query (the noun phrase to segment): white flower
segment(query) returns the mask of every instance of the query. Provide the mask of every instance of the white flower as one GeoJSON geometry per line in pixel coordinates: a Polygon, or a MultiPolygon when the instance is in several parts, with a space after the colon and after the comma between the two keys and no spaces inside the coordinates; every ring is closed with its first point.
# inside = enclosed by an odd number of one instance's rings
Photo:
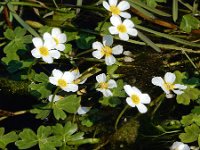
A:
{"type": "Polygon", "coordinates": [[[122,12],[129,9],[130,8],[130,4],[128,2],[124,1],[119,2],[119,3],[117,6],[118,0],[109,0],[108,2],[104,1],[103,0],[103,5],[105,8],[106,9],[112,13],[112,15],[116,16],[120,16],[124,18],[131,18],[131,15],[129,13],[125,12],[122,12]]]}
{"type": "Polygon", "coordinates": [[[53,39],[55,42],[56,43],[55,48],[56,49],[60,51],[64,51],[65,50],[65,46],[64,44],[67,40],[67,38],[65,34],[60,32],[62,31],[58,28],[53,28],[51,32],[51,34],[47,32],[45,34],[44,32],[43,38],[46,39],[53,39]]]}
{"type": "Polygon", "coordinates": [[[190,147],[188,145],[181,142],[174,142],[172,146],[171,145],[170,150],[190,150],[190,147]]]}
{"type": "MultiPolygon", "coordinates": [[[[62,99],[63,98],[65,97],[59,95],[55,95],[53,101],[54,102],[56,102],[62,99]]],[[[49,95],[48,99],[50,103],[52,101],[53,95],[49,95]]]]}
{"type": "MultiPolygon", "coordinates": [[[[74,75],[75,79],[74,80],[78,79],[81,75],[78,68],[75,69],[70,72],[74,75]]],[[[84,84],[86,82],[87,78],[82,81],[77,84],[84,84]]]]}
{"type": "Polygon", "coordinates": [[[185,92],[182,91],[187,88],[187,86],[179,84],[174,84],[174,82],[176,78],[175,74],[170,72],[167,72],[164,77],[164,81],[161,77],[156,77],[152,78],[152,84],[153,84],[162,88],[164,92],[168,95],[172,94],[169,92],[172,91],[176,94],[179,95],[180,95],[185,92]]]}
{"type": "Polygon", "coordinates": [[[117,16],[113,16],[110,18],[110,22],[111,22],[113,26],[109,27],[109,31],[110,33],[115,35],[118,34],[119,34],[119,38],[122,40],[127,41],[129,40],[129,35],[136,36],[137,36],[138,32],[137,31],[134,27],[134,23],[131,20],[127,19],[126,19],[122,22],[121,18],[117,16]]]}
{"type": "Polygon", "coordinates": [[[81,115],[85,114],[92,108],[90,107],[84,107],[80,106],[77,111],[78,114],[81,115]]]}
{"type": "Polygon", "coordinates": [[[120,45],[118,45],[112,48],[111,45],[113,44],[113,40],[112,36],[108,35],[103,37],[103,44],[99,42],[94,42],[92,45],[92,49],[98,49],[91,54],[95,57],[95,58],[100,59],[104,56],[105,56],[105,61],[106,65],[112,65],[116,62],[116,58],[112,55],[115,54],[113,55],[118,55],[122,54],[123,50],[123,47],[120,45]]]}
{"type": "Polygon", "coordinates": [[[56,50],[51,50],[54,49],[56,44],[52,39],[48,39],[43,41],[41,38],[37,37],[36,37],[32,39],[32,41],[35,47],[31,52],[34,57],[37,58],[42,58],[44,62],[49,63],[53,63],[53,58],[57,59],[60,58],[60,52],[56,50]]]}
{"type": "Polygon", "coordinates": [[[51,82],[54,85],[58,86],[62,89],[67,92],[76,92],[78,89],[78,85],[74,84],[73,82],[75,78],[75,77],[70,71],[66,71],[63,73],[59,70],[58,69],[54,69],[52,72],[53,77],[49,77],[50,84],[51,82]]]}
{"type": "Polygon", "coordinates": [[[138,88],[134,87],[132,87],[129,85],[125,85],[124,88],[125,92],[130,96],[126,98],[126,102],[132,107],[135,107],[135,105],[138,109],[140,113],[146,113],[147,111],[147,107],[143,104],[149,104],[151,100],[150,96],[147,94],[145,94],[141,93],[141,92],[138,88]]]}
{"type": "Polygon", "coordinates": [[[102,92],[105,97],[108,97],[113,95],[111,91],[109,90],[116,87],[117,87],[117,83],[112,79],[111,79],[107,81],[105,73],[103,73],[98,75],[97,74],[96,79],[98,83],[98,87],[100,88],[97,88],[97,92],[98,91],[102,92]]]}

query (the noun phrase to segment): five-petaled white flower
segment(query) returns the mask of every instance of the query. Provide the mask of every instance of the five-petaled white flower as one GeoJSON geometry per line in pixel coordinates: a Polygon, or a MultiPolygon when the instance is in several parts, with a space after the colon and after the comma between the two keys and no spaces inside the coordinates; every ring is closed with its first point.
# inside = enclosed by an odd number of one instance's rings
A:
{"type": "Polygon", "coordinates": [[[147,111],[147,107],[143,104],[149,104],[151,100],[150,96],[149,95],[145,93],[146,94],[141,93],[141,92],[138,88],[134,87],[132,87],[129,85],[125,85],[124,88],[125,92],[130,96],[126,98],[126,102],[132,107],[135,107],[135,105],[138,109],[140,113],[146,113],[147,111]]]}
{"type": "Polygon", "coordinates": [[[63,96],[58,95],[54,95],[54,99],[53,97],[52,93],[51,96],[50,94],[48,98],[49,102],[51,102],[53,98],[53,102],[56,102],[64,98],[63,96]]]}
{"type": "Polygon", "coordinates": [[[65,34],[60,32],[62,31],[58,28],[53,28],[51,32],[51,34],[47,32],[45,34],[44,32],[43,38],[46,39],[52,39],[54,40],[56,44],[54,48],[60,51],[64,51],[65,50],[65,46],[64,44],[67,40],[67,38],[65,34]]]}
{"type": "Polygon", "coordinates": [[[174,142],[172,146],[171,145],[170,150],[190,150],[190,147],[188,145],[181,142],[176,142],[178,141],[174,142]]]}
{"type": "Polygon", "coordinates": [[[164,92],[168,95],[172,94],[169,92],[173,91],[175,94],[180,95],[185,92],[182,91],[187,88],[187,86],[179,84],[174,84],[176,77],[174,73],[168,72],[164,75],[164,80],[160,77],[156,77],[152,78],[152,84],[153,84],[162,88],[164,92]]]}
{"type": "Polygon", "coordinates": [[[105,97],[108,97],[113,95],[111,91],[109,90],[116,87],[117,87],[117,83],[112,79],[111,79],[107,81],[105,73],[103,73],[96,76],[97,83],[98,81],[98,86],[97,91],[98,91],[102,92],[105,97]]]}
{"type": "Polygon", "coordinates": [[[108,35],[103,37],[103,44],[97,41],[92,44],[93,49],[98,49],[91,54],[95,57],[95,58],[100,59],[104,56],[105,56],[105,61],[106,65],[112,65],[116,62],[116,58],[112,55],[118,55],[122,54],[123,50],[123,47],[120,45],[118,45],[112,48],[111,46],[113,43],[113,39],[111,35],[108,35]]]}
{"type": "Polygon", "coordinates": [[[78,89],[78,85],[74,84],[74,82],[73,82],[75,78],[75,76],[69,71],[65,71],[64,73],[57,69],[54,69],[52,72],[53,77],[49,77],[50,84],[51,82],[54,85],[58,86],[62,89],[67,92],[76,92],[78,89]]]}
{"type": "Polygon", "coordinates": [[[110,22],[111,22],[113,26],[109,27],[109,31],[110,33],[116,35],[114,34],[119,34],[119,38],[122,40],[127,41],[129,40],[129,35],[133,36],[137,36],[138,32],[137,31],[134,27],[134,23],[131,20],[127,19],[126,19],[122,22],[121,18],[118,16],[113,16],[110,18],[110,22]]]}
{"type": "Polygon", "coordinates": [[[120,16],[124,18],[131,18],[131,15],[129,13],[125,12],[122,12],[129,9],[130,8],[130,4],[128,2],[124,1],[119,2],[119,3],[117,6],[118,0],[109,0],[108,2],[104,1],[103,0],[103,5],[105,8],[106,9],[111,12],[113,16],[120,16]]]}
{"type": "Polygon", "coordinates": [[[110,18],[110,22],[111,22],[113,26],[109,27],[108,29],[111,34],[119,34],[119,38],[122,40],[127,41],[129,40],[129,34],[133,36],[137,36],[138,32],[137,31],[134,27],[134,23],[131,21],[132,20],[126,19],[122,22],[121,18],[117,16],[113,16],[110,18]]]}
{"type": "Polygon", "coordinates": [[[35,47],[31,52],[34,57],[37,58],[42,58],[44,62],[49,63],[53,63],[53,58],[57,59],[60,58],[60,52],[56,50],[52,50],[55,48],[56,44],[52,39],[47,39],[43,41],[41,38],[37,37],[36,37],[32,39],[32,41],[35,47]]]}

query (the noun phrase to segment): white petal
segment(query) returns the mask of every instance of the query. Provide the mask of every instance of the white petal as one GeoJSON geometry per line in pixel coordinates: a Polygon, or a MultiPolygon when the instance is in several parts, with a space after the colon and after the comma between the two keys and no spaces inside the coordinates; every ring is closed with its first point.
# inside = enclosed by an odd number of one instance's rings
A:
{"type": "Polygon", "coordinates": [[[143,104],[139,104],[135,106],[138,108],[138,109],[140,113],[146,113],[147,111],[147,107],[143,104]]]}
{"type": "Polygon", "coordinates": [[[164,83],[164,80],[160,77],[156,77],[152,78],[152,81],[151,81],[153,85],[160,86],[158,87],[162,87],[164,83]]]}
{"type": "Polygon", "coordinates": [[[58,70],[59,69],[55,69],[52,71],[52,75],[57,78],[61,78],[63,75],[62,71],[58,70]]]}
{"type": "Polygon", "coordinates": [[[128,34],[133,36],[137,36],[138,32],[137,30],[133,28],[129,28],[127,31],[128,34]]]}
{"type": "Polygon", "coordinates": [[[130,96],[131,96],[135,93],[134,92],[131,86],[129,85],[125,85],[124,88],[125,92],[130,96]]]}
{"type": "Polygon", "coordinates": [[[37,58],[41,58],[41,56],[38,50],[39,49],[34,48],[31,52],[31,53],[33,56],[33,57],[37,58]]]}
{"type": "Polygon", "coordinates": [[[141,103],[145,104],[149,104],[151,100],[150,96],[147,94],[144,94],[140,95],[140,97],[141,103]]]}
{"type": "Polygon", "coordinates": [[[183,91],[179,90],[173,90],[173,91],[175,94],[180,95],[184,93],[183,91]]]}
{"type": "Polygon", "coordinates": [[[48,50],[54,49],[56,46],[56,42],[52,39],[45,39],[44,44],[44,46],[48,48],[48,50]]]}
{"type": "Polygon", "coordinates": [[[105,9],[109,10],[110,12],[110,7],[108,3],[106,1],[102,1],[104,2],[102,3],[105,9]]]}
{"type": "Polygon", "coordinates": [[[53,28],[51,32],[52,34],[52,36],[56,36],[60,34],[61,34],[61,30],[58,28],[53,28]]]}
{"type": "Polygon", "coordinates": [[[107,57],[106,55],[105,60],[106,65],[113,65],[116,61],[115,57],[112,55],[108,56],[107,57]]]}
{"type": "Polygon", "coordinates": [[[126,12],[121,12],[119,15],[124,18],[128,18],[127,19],[131,18],[131,14],[126,12]]]}
{"type": "Polygon", "coordinates": [[[139,96],[142,94],[141,92],[137,87],[133,86],[132,89],[133,93],[139,96]]]}
{"type": "Polygon", "coordinates": [[[32,41],[35,47],[38,48],[42,46],[43,46],[43,42],[41,38],[37,37],[36,37],[32,39],[32,41]]]}
{"type": "Polygon", "coordinates": [[[61,43],[65,43],[67,40],[67,38],[65,34],[63,33],[61,34],[60,34],[55,38],[58,38],[60,44],[61,43]]]}
{"type": "Polygon", "coordinates": [[[67,83],[72,83],[74,81],[75,77],[70,71],[65,71],[62,77],[63,79],[67,81],[67,83]]]}
{"type": "MultiPolygon", "coordinates": [[[[58,101],[58,100],[62,99],[62,97],[58,95],[55,95],[53,101],[54,102],[58,101]]],[[[50,95],[48,98],[48,99],[51,103],[53,96],[54,95],[50,95]]]]}
{"type": "Polygon", "coordinates": [[[163,86],[161,87],[163,91],[167,94],[170,94],[170,91],[169,90],[164,87],[166,86],[163,86]]]}
{"type": "Polygon", "coordinates": [[[56,50],[53,50],[49,51],[51,57],[55,58],[56,59],[60,58],[60,52],[56,50]]]}
{"type": "Polygon", "coordinates": [[[111,91],[107,89],[103,89],[105,90],[102,90],[103,95],[106,97],[112,96],[113,95],[111,91]]]}
{"type": "Polygon", "coordinates": [[[116,27],[121,24],[122,24],[121,18],[118,16],[112,16],[110,19],[111,24],[115,26],[116,27]]]}
{"type": "Polygon", "coordinates": [[[128,41],[129,39],[129,35],[126,33],[119,33],[119,37],[121,40],[128,41]]]}
{"type": "Polygon", "coordinates": [[[125,1],[121,1],[118,5],[118,8],[122,11],[126,10],[130,8],[130,4],[129,3],[125,1]]]}
{"type": "Polygon", "coordinates": [[[57,83],[58,81],[56,77],[49,77],[49,82],[52,84],[57,86],[57,83]]]}
{"type": "Polygon", "coordinates": [[[57,44],[55,48],[56,49],[60,51],[64,51],[65,49],[65,45],[63,44],[57,44]]]}
{"type": "Polygon", "coordinates": [[[49,63],[49,64],[53,63],[53,58],[50,56],[44,56],[46,57],[43,56],[42,58],[44,62],[49,63]]]}
{"type": "Polygon", "coordinates": [[[130,20],[129,19],[125,19],[123,22],[124,25],[128,28],[133,28],[134,27],[134,23],[130,20]]]}
{"type": "Polygon", "coordinates": [[[116,46],[112,48],[112,53],[116,55],[118,55],[122,54],[123,50],[123,46],[119,45],[116,46]]]}
{"type": "Polygon", "coordinates": [[[46,40],[48,39],[52,39],[52,35],[50,33],[46,32],[43,34],[43,39],[46,40]]]}
{"type": "Polygon", "coordinates": [[[112,5],[116,6],[118,1],[119,0],[109,0],[109,3],[112,7],[112,5]]]}
{"type": "Polygon", "coordinates": [[[95,49],[99,50],[100,51],[103,47],[102,43],[101,43],[97,41],[98,42],[94,42],[92,45],[92,48],[95,49]]]}
{"type": "Polygon", "coordinates": [[[135,105],[130,97],[127,97],[126,100],[127,104],[131,106],[131,107],[135,107],[135,105]]]}
{"type": "Polygon", "coordinates": [[[110,89],[116,87],[117,87],[117,82],[116,84],[115,80],[111,79],[108,81],[108,88],[110,89]]]}
{"type": "Polygon", "coordinates": [[[168,72],[167,72],[164,77],[165,82],[169,83],[173,83],[175,81],[176,77],[174,73],[168,72]]]}
{"type": "Polygon", "coordinates": [[[80,106],[77,111],[78,114],[81,115],[85,114],[92,108],[90,107],[82,107],[80,106]]]}
{"type": "Polygon", "coordinates": [[[98,51],[93,51],[92,53],[93,57],[98,58],[96,59],[100,59],[104,56],[103,53],[102,54],[100,50],[96,50],[98,51]]]}
{"type": "Polygon", "coordinates": [[[187,88],[187,86],[180,84],[175,84],[174,87],[176,89],[182,89],[183,90],[187,88]]]}
{"type": "Polygon", "coordinates": [[[107,36],[103,36],[103,45],[106,46],[111,46],[113,43],[113,37],[110,35],[105,35],[107,36]]]}
{"type": "Polygon", "coordinates": [[[68,84],[67,87],[63,88],[64,91],[69,92],[74,92],[78,91],[78,85],[74,84],[68,84]]]}
{"type": "Polygon", "coordinates": [[[75,69],[71,71],[71,72],[75,78],[76,79],[80,77],[80,73],[78,68],[75,69]]]}
{"type": "Polygon", "coordinates": [[[112,26],[108,28],[109,32],[112,34],[118,34],[119,33],[116,27],[112,26]]]}
{"type": "Polygon", "coordinates": [[[105,82],[106,82],[106,77],[105,73],[103,73],[98,75],[97,74],[96,79],[98,83],[105,82]]]}
{"type": "Polygon", "coordinates": [[[170,93],[168,94],[166,94],[166,98],[170,99],[174,97],[174,94],[170,93]]]}

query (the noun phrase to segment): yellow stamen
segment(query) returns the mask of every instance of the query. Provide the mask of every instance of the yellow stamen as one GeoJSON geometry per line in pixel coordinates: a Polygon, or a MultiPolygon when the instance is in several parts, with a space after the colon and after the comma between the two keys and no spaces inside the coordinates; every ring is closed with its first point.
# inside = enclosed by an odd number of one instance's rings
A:
{"type": "Polygon", "coordinates": [[[53,38],[56,43],[57,46],[59,44],[59,40],[55,37],[53,38]]]}
{"type": "Polygon", "coordinates": [[[58,82],[58,87],[59,85],[62,89],[62,87],[66,87],[67,86],[67,82],[65,80],[61,79],[59,79],[58,82]]]}
{"type": "Polygon", "coordinates": [[[123,33],[127,32],[126,26],[122,24],[121,24],[117,26],[117,28],[119,32],[123,33]]]}
{"type": "Polygon", "coordinates": [[[110,6],[110,11],[115,15],[119,15],[120,13],[120,12],[119,8],[113,5],[114,6],[110,6]]]}
{"type": "Polygon", "coordinates": [[[131,98],[133,103],[137,105],[138,104],[140,103],[140,98],[136,95],[132,95],[131,98]]]}
{"type": "Polygon", "coordinates": [[[168,90],[173,90],[174,89],[174,85],[170,83],[164,83],[163,86],[168,90]]]}
{"type": "Polygon", "coordinates": [[[103,55],[110,56],[112,53],[112,48],[111,48],[108,46],[104,46],[101,51],[103,55]]]}
{"type": "Polygon", "coordinates": [[[39,50],[40,54],[44,56],[48,56],[49,54],[48,48],[47,48],[43,46],[39,48],[39,50]]]}
{"type": "Polygon", "coordinates": [[[100,88],[103,89],[108,89],[108,83],[104,82],[101,82],[100,84],[100,88]]]}

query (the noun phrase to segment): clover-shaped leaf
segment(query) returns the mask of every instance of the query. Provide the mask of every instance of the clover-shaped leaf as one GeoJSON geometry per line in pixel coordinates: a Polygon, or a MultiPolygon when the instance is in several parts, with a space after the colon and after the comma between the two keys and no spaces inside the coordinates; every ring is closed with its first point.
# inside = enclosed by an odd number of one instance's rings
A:
{"type": "Polygon", "coordinates": [[[51,106],[49,102],[48,104],[43,104],[35,105],[33,109],[30,110],[31,113],[36,114],[36,119],[42,119],[42,120],[46,118],[48,118],[46,117],[50,114],[51,110],[51,106]]]}
{"type": "Polygon", "coordinates": [[[183,116],[181,122],[184,126],[187,126],[193,124],[191,123],[196,123],[199,127],[200,125],[200,114],[188,114],[190,115],[183,116]]]}
{"type": "Polygon", "coordinates": [[[6,146],[10,143],[15,142],[18,138],[18,134],[17,136],[16,132],[12,131],[6,134],[4,134],[5,130],[4,128],[0,128],[0,148],[2,149],[6,149],[6,146]]]}
{"type": "Polygon", "coordinates": [[[199,126],[195,125],[197,124],[192,124],[192,125],[185,127],[185,130],[184,128],[185,133],[181,133],[179,136],[179,137],[183,143],[190,143],[196,141],[198,138],[200,133],[200,129],[199,126]]]}
{"type": "Polygon", "coordinates": [[[121,100],[117,97],[102,97],[99,101],[102,105],[106,106],[115,107],[121,103],[121,100]]]}

